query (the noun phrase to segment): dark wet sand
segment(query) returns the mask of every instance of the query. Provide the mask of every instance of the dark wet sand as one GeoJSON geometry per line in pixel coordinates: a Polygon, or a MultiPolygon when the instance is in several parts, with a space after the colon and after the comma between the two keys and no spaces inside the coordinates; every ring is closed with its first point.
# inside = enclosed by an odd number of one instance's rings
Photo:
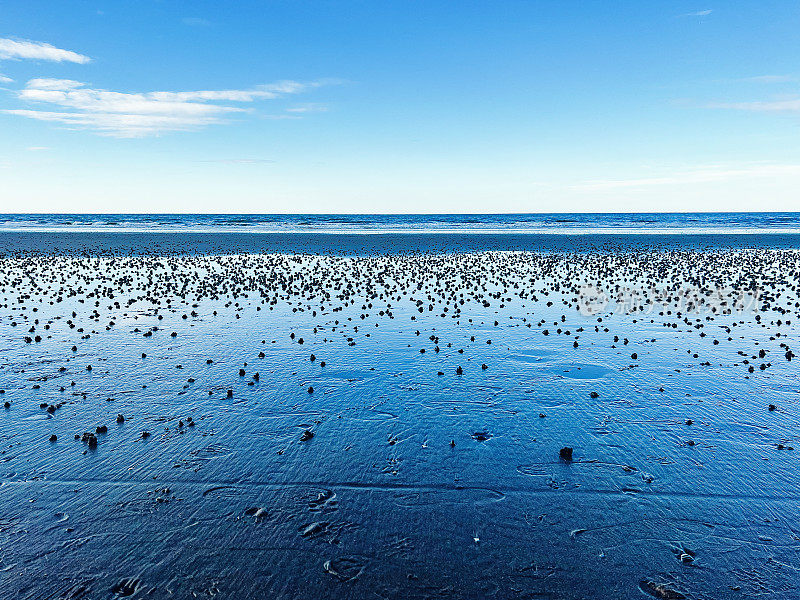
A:
{"type": "Polygon", "coordinates": [[[561,252],[652,249],[697,250],[746,248],[800,249],[800,233],[721,234],[683,233],[648,234],[544,234],[486,233],[442,234],[423,232],[351,234],[329,233],[257,233],[218,232],[210,233],[176,232],[164,233],[51,231],[47,233],[0,230],[0,252],[30,251],[61,254],[81,252],[126,254],[159,253],[199,253],[203,254],[262,253],[384,254],[388,252],[407,253],[423,252],[506,251],[557,251],[561,252]]]}
{"type": "Polygon", "coordinates": [[[482,236],[218,237],[142,236],[5,233],[0,238],[0,457],[0,598],[596,598],[787,599],[800,596],[800,505],[798,381],[798,242],[790,236],[629,237],[482,236]],[[581,314],[577,301],[586,282],[601,290],[647,289],[645,311],[581,314]],[[685,290],[724,293],[689,308],[678,295],[685,290]],[[734,300],[757,289],[759,302],[739,311],[734,300]],[[559,457],[564,447],[573,448],[571,461],[559,457]]]}

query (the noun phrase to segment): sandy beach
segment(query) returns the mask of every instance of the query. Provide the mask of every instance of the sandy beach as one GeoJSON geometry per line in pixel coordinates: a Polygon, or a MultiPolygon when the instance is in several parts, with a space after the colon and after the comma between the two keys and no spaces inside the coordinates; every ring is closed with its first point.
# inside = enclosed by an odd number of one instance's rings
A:
{"type": "Polygon", "coordinates": [[[642,598],[789,598],[798,593],[800,482],[796,467],[798,439],[797,273],[800,244],[790,236],[677,236],[673,238],[583,238],[584,250],[559,236],[431,237],[398,243],[384,237],[247,236],[183,238],[88,234],[48,234],[59,239],[5,232],[0,263],[0,386],[5,407],[0,410],[0,595],[4,598],[263,598],[642,598]]]}

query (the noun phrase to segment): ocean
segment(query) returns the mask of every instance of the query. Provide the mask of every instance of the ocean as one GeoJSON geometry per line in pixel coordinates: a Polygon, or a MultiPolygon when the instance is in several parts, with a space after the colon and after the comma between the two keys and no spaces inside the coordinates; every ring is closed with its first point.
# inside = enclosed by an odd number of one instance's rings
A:
{"type": "Polygon", "coordinates": [[[651,234],[676,233],[800,233],[800,213],[754,213],[595,213],[422,215],[336,214],[280,215],[258,214],[0,214],[0,231],[73,232],[199,232],[308,233],[486,233],[547,234],[624,233],[651,234]]]}

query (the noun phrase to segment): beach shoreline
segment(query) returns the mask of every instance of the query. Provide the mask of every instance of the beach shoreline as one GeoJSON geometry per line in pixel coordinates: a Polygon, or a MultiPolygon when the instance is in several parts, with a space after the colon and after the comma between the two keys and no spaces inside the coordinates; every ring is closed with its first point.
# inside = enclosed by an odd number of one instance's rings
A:
{"type": "Polygon", "coordinates": [[[600,234],[589,232],[577,235],[570,233],[524,234],[506,233],[446,234],[422,232],[357,234],[353,233],[264,233],[254,232],[236,233],[224,232],[202,233],[178,232],[137,233],[127,232],[57,232],[43,233],[0,230],[0,253],[9,254],[24,252],[48,254],[79,254],[83,252],[133,254],[228,254],[311,253],[368,255],[373,254],[424,252],[527,251],[577,252],[671,250],[713,250],[759,248],[800,249],[800,234],[785,233],[767,234],[747,234],[735,233],[717,234],[695,233],[657,234],[600,234]]]}

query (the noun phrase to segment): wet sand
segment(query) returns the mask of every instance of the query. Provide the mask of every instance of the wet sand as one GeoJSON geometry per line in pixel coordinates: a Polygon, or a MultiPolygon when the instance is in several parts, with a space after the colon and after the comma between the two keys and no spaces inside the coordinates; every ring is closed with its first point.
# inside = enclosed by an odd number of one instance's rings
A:
{"type": "Polygon", "coordinates": [[[548,236],[395,236],[156,236],[4,233],[0,246],[0,598],[546,598],[787,599],[800,595],[800,519],[798,335],[800,244],[792,236],[584,237],[548,236]],[[582,303],[591,291],[608,293],[609,301],[582,303]],[[627,289],[642,293],[634,303],[627,289]]]}
{"type": "Polygon", "coordinates": [[[54,254],[174,254],[193,253],[210,255],[244,253],[376,254],[433,252],[530,251],[586,252],[593,251],[689,250],[748,249],[755,248],[800,249],[800,234],[787,232],[775,233],[646,233],[635,235],[623,233],[595,233],[590,230],[582,234],[555,234],[486,232],[437,234],[422,230],[403,233],[331,233],[327,232],[257,233],[218,232],[210,233],[178,231],[153,233],[55,230],[46,232],[0,230],[0,253],[28,252],[54,254]]]}

